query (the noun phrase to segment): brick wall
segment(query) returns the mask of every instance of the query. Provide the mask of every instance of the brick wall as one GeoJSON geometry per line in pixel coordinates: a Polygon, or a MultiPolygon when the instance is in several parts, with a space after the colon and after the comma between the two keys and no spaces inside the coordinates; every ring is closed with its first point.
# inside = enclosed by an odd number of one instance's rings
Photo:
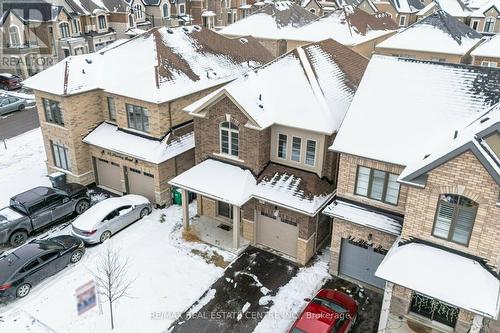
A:
{"type": "MultiPolygon", "coordinates": [[[[473,59],[473,65],[480,66],[483,61],[494,62],[498,63],[497,64],[497,67],[500,67],[500,57],[490,57],[474,56],[473,59]]],[[[499,24],[500,26],[500,23],[499,24]]]]}

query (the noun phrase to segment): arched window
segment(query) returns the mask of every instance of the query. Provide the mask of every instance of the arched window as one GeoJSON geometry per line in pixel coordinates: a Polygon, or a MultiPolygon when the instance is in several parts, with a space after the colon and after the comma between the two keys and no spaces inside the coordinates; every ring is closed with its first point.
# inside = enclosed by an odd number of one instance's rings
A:
{"type": "Polygon", "coordinates": [[[98,16],[98,21],[99,29],[106,29],[107,27],[106,19],[105,15],[102,15],[98,16]]]}
{"type": "Polygon", "coordinates": [[[237,157],[239,156],[239,130],[237,125],[231,122],[226,121],[220,124],[220,150],[222,154],[226,154],[237,157]]]}
{"type": "Polygon", "coordinates": [[[13,25],[9,27],[9,31],[10,45],[13,46],[20,46],[21,41],[20,40],[20,34],[19,29],[17,26],[13,25]]]}
{"type": "Polygon", "coordinates": [[[164,18],[166,18],[170,16],[169,7],[168,3],[164,3],[166,4],[163,4],[163,8],[162,13],[164,18]]]}
{"type": "Polygon", "coordinates": [[[66,38],[70,37],[70,35],[69,24],[66,22],[61,22],[59,26],[61,37],[62,38],[66,38]]]}
{"type": "Polygon", "coordinates": [[[142,4],[136,4],[132,7],[134,8],[135,19],[142,19],[143,17],[143,9],[141,5],[142,4]]]}
{"type": "Polygon", "coordinates": [[[495,24],[496,22],[496,18],[492,17],[488,17],[485,19],[484,32],[489,33],[493,33],[494,31],[495,24]]]}
{"type": "Polygon", "coordinates": [[[462,196],[451,194],[440,194],[435,221],[433,231],[434,236],[463,245],[468,245],[472,231],[476,215],[478,204],[472,200],[462,196]]]}

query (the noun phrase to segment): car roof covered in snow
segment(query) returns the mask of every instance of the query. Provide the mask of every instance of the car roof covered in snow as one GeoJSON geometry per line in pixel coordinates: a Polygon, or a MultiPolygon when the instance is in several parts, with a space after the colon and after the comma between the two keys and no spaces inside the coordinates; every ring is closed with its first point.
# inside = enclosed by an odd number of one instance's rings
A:
{"type": "Polygon", "coordinates": [[[60,95],[70,95],[96,89],[102,89],[109,93],[125,96],[153,103],[163,103],[225,83],[248,71],[272,60],[271,54],[253,38],[229,39],[211,30],[194,26],[173,28],[154,28],[115,47],[102,52],[69,57],[25,81],[25,85],[33,89],[60,95]]]}
{"type": "Polygon", "coordinates": [[[404,166],[419,159],[432,150],[436,143],[452,137],[455,130],[474,115],[478,116],[486,109],[500,101],[500,69],[420,61],[387,56],[375,55],[371,59],[341,127],[331,148],[336,151],[404,166]]]}

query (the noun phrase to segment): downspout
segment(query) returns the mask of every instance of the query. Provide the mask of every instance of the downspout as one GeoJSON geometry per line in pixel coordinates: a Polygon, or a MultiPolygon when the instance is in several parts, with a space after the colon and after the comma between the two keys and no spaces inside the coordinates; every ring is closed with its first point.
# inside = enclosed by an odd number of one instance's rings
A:
{"type": "MultiPolygon", "coordinates": [[[[171,110],[171,101],[169,101],[168,104],[168,108],[169,124],[171,135],[173,135],[172,117],[171,110]]],[[[176,177],[178,174],[177,157],[178,156],[174,157],[174,173],[176,177]]]]}
{"type": "Polygon", "coordinates": [[[318,235],[318,231],[319,215],[320,214],[319,212],[316,216],[316,220],[315,233],[315,248],[314,252],[316,253],[318,244],[317,245],[318,235]]]}

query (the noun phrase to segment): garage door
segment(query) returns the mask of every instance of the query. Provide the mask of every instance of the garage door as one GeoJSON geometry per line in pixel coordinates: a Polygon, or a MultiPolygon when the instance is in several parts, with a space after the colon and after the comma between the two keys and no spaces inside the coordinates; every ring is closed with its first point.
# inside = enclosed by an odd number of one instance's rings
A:
{"type": "Polygon", "coordinates": [[[259,216],[259,219],[257,227],[257,243],[264,245],[268,247],[284,253],[295,258],[297,255],[298,227],[295,225],[281,221],[279,217],[265,216],[262,211],[259,216]]]}
{"type": "Polygon", "coordinates": [[[98,184],[112,190],[122,193],[121,172],[120,166],[113,162],[99,158],[96,161],[97,176],[98,184]]]}
{"type": "Polygon", "coordinates": [[[385,280],[379,278],[374,275],[379,265],[383,260],[385,255],[375,251],[372,247],[365,245],[356,243],[346,239],[342,239],[339,271],[340,273],[366,283],[383,289],[385,285],[385,280]]]}
{"type": "Polygon", "coordinates": [[[151,202],[155,202],[154,181],[154,177],[152,174],[133,168],[128,168],[128,179],[129,193],[142,195],[148,198],[151,202]]]}

